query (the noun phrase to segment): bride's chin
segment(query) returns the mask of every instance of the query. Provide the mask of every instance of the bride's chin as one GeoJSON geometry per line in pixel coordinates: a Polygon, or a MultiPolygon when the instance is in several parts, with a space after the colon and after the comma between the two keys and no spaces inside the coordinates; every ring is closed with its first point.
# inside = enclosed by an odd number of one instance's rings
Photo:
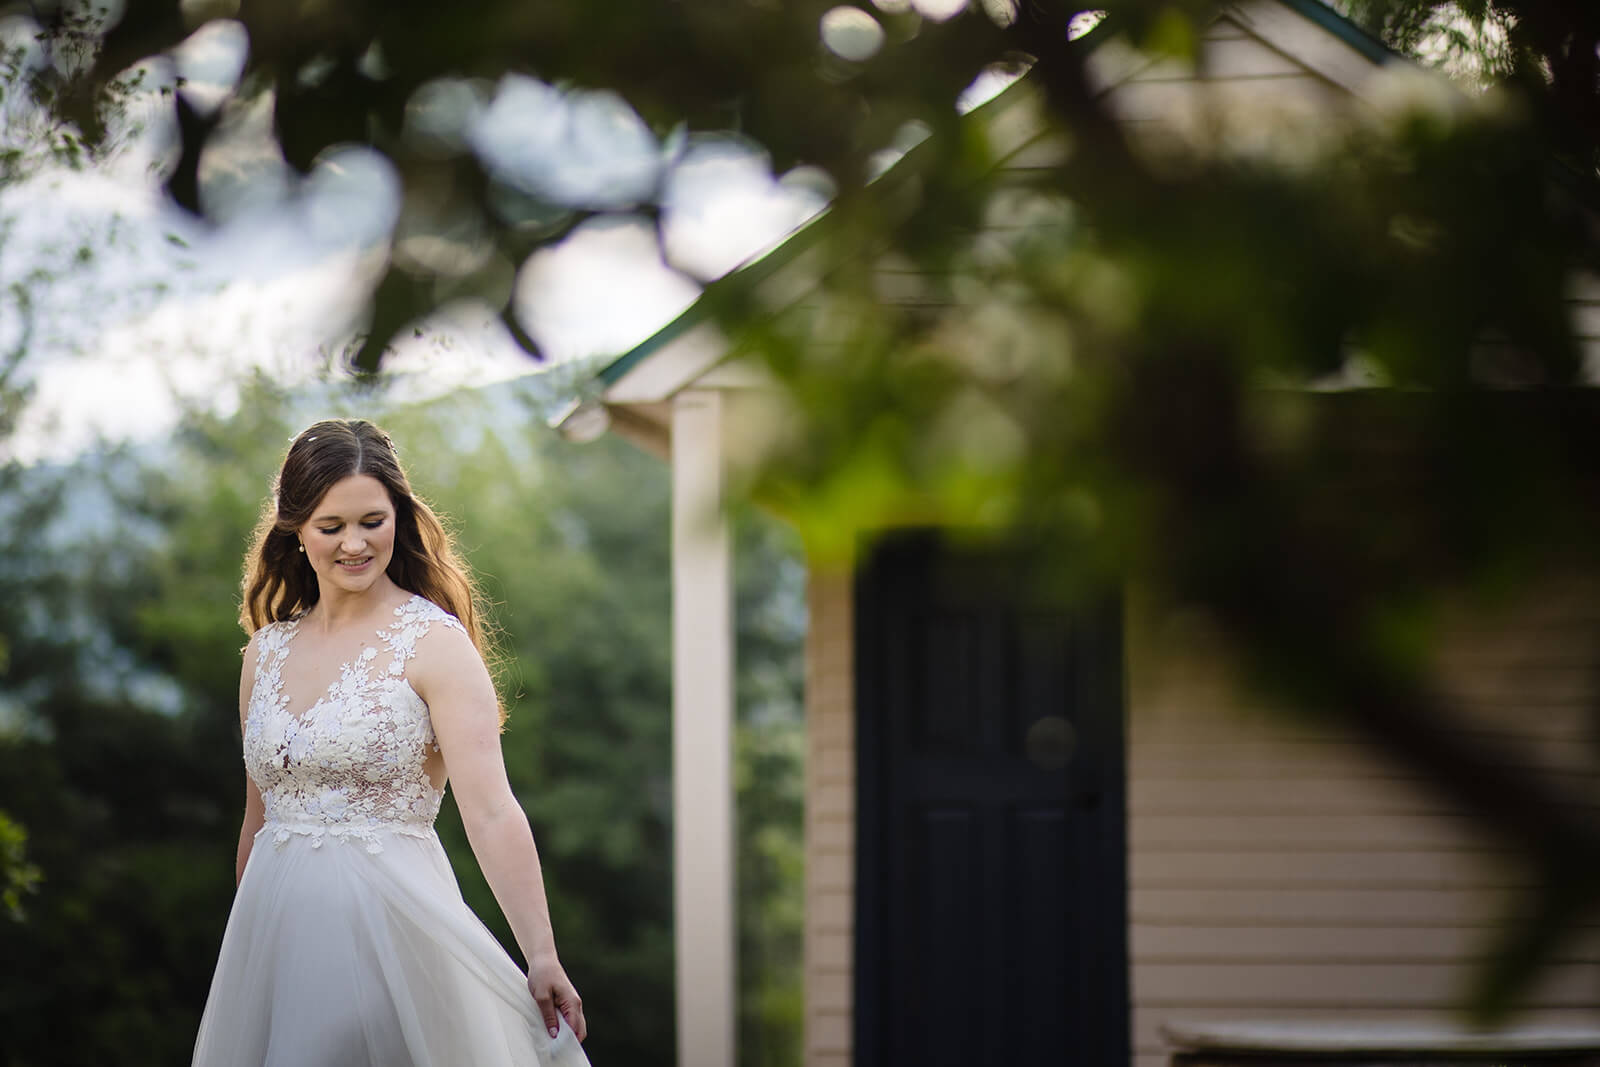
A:
{"type": "Polygon", "coordinates": [[[335,565],[324,579],[333,585],[344,590],[355,592],[363,591],[374,585],[380,572],[375,561],[360,570],[352,571],[335,565]]]}

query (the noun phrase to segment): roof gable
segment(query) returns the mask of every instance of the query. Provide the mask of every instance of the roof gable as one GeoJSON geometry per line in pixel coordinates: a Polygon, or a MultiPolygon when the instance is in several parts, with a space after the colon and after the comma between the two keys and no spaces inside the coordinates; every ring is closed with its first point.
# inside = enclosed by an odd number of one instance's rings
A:
{"type": "MultiPolygon", "coordinates": [[[[1111,36],[1095,47],[1089,69],[1119,119],[1136,123],[1171,113],[1177,100],[1195,86],[1229,86],[1244,92],[1269,91],[1278,97],[1301,92],[1313,107],[1344,93],[1357,100],[1367,100],[1374,72],[1388,63],[1405,59],[1318,0],[1244,0],[1225,9],[1203,34],[1198,62],[1192,66],[1152,59],[1111,36]]],[[[831,219],[825,211],[765,254],[710,286],[702,297],[650,338],[605,366],[599,373],[606,405],[656,405],[695,383],[710,385],[705,377],[730,355],[731,347],[710,314],[720,288],[732,285],[768,291],[767,306],[778,306],[817,285],[818,275],[804,263],[804,252],[814,246],[831,219]]],[[[1026,77],[971,113],[970,120],[984,122],[1000,167],[1023,170],[1055,165],[1062,151],[1026,77]]],[[[893,182],[916,172],[920,153],[914,150],[878,181],[893,182]]]]}

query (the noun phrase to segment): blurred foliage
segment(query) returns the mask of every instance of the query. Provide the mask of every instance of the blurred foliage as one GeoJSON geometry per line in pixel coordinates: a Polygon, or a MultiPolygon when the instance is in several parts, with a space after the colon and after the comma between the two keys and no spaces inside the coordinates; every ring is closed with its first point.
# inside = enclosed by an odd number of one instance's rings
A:
{"type": "Polygon", "coordinates": [[[742,900],[760,901],[760,906],[741,906],[738,918],[738,1062],[763,1067],[799,1067],[803,1046],[802,939],[805,889],[802,827],[805,734],[797,716],[804,705],[805,570],[801,548],[793,530],[746,506],[733,515],[735,575],[736,662],[735,699],[739,717],[734,765],[738,839],[737,882],[742,900]]]}
{"type": "Polygon", "coordinates": [[[98,161],[118,148],[121,138],[110,132],[126,124],[130,102],[143,84],[145,73],[140,70],[127,71],[94,87],[95,108],[88,127],[61,121],[53,112],[61,91],[83,72],[98,50],[104,21],[85,5],[56,5],[51,13],[49,36],[42,41],[0,40],[0,108],[4,109],[6,124],[0,143],[0,187],[24,179],[51,165],[80,168],[98,161]],[[39,100],[46,108],[37,110],[18,105],[20,97],[39,100]]]}
{"type": "MultiPolygon", "coordinates": [[[[12,1067],[98,1063],[165,1065],[187,1060],[232,897],[233,853],[242,801],[238,716],[237,574],[249,530],[292,431],[315,415],[381,408],[376,394],[287,396],[257,382],[230,416],[193,411],[173,439],[146,450],[90,451],[68,465],[9,469],[0,534],[0,625],[13,655],[0,683],[0,891],[6,909],[38,880],[22,922],[0,921],[0,1062],[12,1067]]],[[[536,828],[562,957],[585,997],[595,1062],[673,1063],[668,498],[665,469],[618,440],[574,446],[539,426],[545,398],[506,386],[381,413],[417,485],[453,522],[493,601],[504,653],[500,682],[511,718],[503,741],[509,775],[536,828]]],[[[804,619],[796,548],[769,518],[741,523],[739,699],[741,1048],[746,1063],[796,1063],[799,1045],[800,681],[798,650],[804,619]]],[[[514,955],[517,947],[472,856],[451,799],[438,827],[469,902],[514,955]]]]}
{"type": "MultiPolygon", "coordinates": [[[[1100,94],[1091,67],[1101,48],[1128,47],[1180,65],[1192,61],[1220,0],[1105,0],[1101,26],[1075,41],[1064,31],[1076,7],[1042,0],[987,0],[941,22],[904,3],[858,9],[882,31],[879,48],[852,61],[818,39],[831,0],[610,3],[600,18],[589,5],[488,0],[298,5],[131,0],[90,63],[41,70],[38,83],[59,118],[94,142],[105,88],[139,60],[172,48],[208,16],[237,16],[252,42],[232,108],[271,94],[276,140],[289,164],[304,171],[332,144],[369,143],[389,159],[404,191],[399,230],[424,234],[430,218],[470,218],[496,269],[462,275],[394,259],[374,289],[358,366],[376,369],[394,333],[448,296],[474,296],[499,309],[521,339],[503,270],[598,208],[512,193],[459,138],[407,134],[406,109],[424,87],[456,79],[479,95],[507,72],[621,95],[671,148],[671,131],[735,131],[762,144],[779,170],[801,162],[824,170],[838,190],[827,214],[789,247],[807,259],[754,265],[710,287],[700,309],[782,382],[792,417],[777,436],[740,450],[768,461],[751,475],[752,492],[793,518],[814,553],[847,558],[859,532],[906,521],[972,527],[1045,541],[1073,583],[1128,576],[1207,616],[1295,707],[1338,718],[1525,854],[1545,905],[1513,921],[1475,1000],[1482,1013],[1502,1012],[1545,954],[1600,900],[1600,833],[1564,784],[1509,766],[1459,733],[1420,668],[1431,604],[1450,592],[1500,590],[1594,564],[1600,429],[1567,302],[1575,275],[1600,269],[1594,212],[1600,149],[1600,5],[1557,0],[1347,0],[1349,11],[1391,47],[1449,67],[1467,59],[1469,87],[1454,90],[1396,57],[1350,107],[1306,113],[1214,107],[1164,137],[1133,136],[1100,94]],[[1028,107],[1053,166],[1006,168],[1004,148],[954,106],[981,71],[1030,65],[1027,83],[979,116],[1028,107]],[[794,306],[760,284],[787,268],[813,295],[794,306]],[[882,150],[911,131],[927,138],[878,182],[882,150]]],[[[197,211],[200,153],[219,120],[177,95],[182,151],[165,177],[174,200],[197,211]]],[[[48,32],[71,8],[36,4],[48,32]]],[[[559,694],[556,675],[524,683],[559,694]]],[[[653,214],[658,197],[620,205],[653,214]]]]}
{"type": "Polygon", "coordinates": [[[37,865],[28,861],[25,848],[27,837],[26,829],[0,811],[0,907],[8,919],[19,922],[25,919],[23,896],[36,891],[42,874],[37,865]]]}

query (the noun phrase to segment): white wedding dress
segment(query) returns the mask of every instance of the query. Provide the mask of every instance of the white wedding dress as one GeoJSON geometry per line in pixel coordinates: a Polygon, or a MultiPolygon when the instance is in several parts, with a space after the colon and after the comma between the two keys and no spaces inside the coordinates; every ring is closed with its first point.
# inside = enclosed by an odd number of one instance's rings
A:
{"type": "Polygon", "coordinates": [[[269,624],[259,632],[257,670],[247,708],[243,750],[247,771],[262,793],[265,812],[232,907],[193,1055],[197,1067],[587,1067],[587,1058],[564,1019],[557,1038],[550,1039],[519,968],[466,905],[433,827],[442,797],[425,772],[425,761],[436,748],[428,708],[405,678],[405,665],[431,626],[462,627],[458,620],[422,597],[413,596],[313,706],[292,715],[281,674],[300,625],[295,621],[269,624]]]}

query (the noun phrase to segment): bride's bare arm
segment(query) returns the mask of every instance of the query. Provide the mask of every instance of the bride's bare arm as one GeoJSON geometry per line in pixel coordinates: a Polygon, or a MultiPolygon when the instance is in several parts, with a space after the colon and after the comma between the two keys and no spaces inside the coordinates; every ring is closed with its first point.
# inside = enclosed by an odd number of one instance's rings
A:
{"type": "MultiPolygon", "coordinates": [[[[236,885],[242,878],[251,850],[255,835],[264,823],[264,808],[259,789],[246,773],[246,792],[244,814],[236,856],[236,885]]],[[[244,652],[240,684],[239,709],[242,736],[248,711],[248,704],[255,675],[258,651],[257,640],[253,635],[244,652]]]]}
{"type": "Polygon", "coordinates": [[[408,667],[407,676],[427,705],[470,845],[529,965],[529,988],[553,1037],[559,1011],[581,1042],[587,1035],[580,999],[558,960],[538,854],[527,817],[509,786],[501,750],[498,706],[491,680],[475,648],[464,634],[440,625],[418,644],[416,657],[408,667]]]}

